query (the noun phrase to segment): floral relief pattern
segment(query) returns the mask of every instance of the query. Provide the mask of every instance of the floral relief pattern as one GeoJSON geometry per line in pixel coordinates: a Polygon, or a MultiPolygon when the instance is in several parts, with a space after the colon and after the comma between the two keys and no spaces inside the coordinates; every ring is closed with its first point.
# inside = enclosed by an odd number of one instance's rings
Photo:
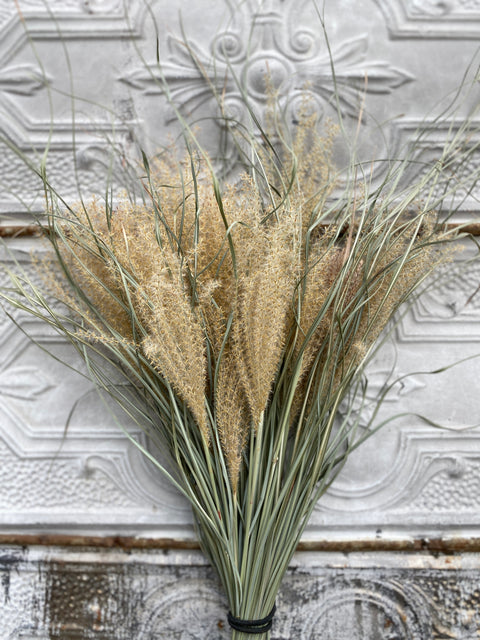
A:
{"type": "Polygon", "coordinates": [[[321,44],[318,32],[303,26],[292,28],[291,24],[298,24],[298,18],[291,22],[288,15],[293,6],[278,8],[278,3],[263,2],[260,9],[242,3],[243,14],[235,17],[231,27],[216,36],[208,46],[190,40],[188,47],[172,36],[168,37],[169,58],[160,72],[154,63],[148,68],[136,67],[121,77],[122,81],[145,94],[154,94],[163,92],[162,78],[167,81],[173,101],[185,111],[193,114],[211,95],[212,89],[222,97],[222,105],[228,117],[240,121],[246,120],[247,112],[242,95],[246,94],[255,111],[261,113],[265,110],[267,84],[272,87],[289,107],[294,119],[307,94],[320,118],[331,104],[335,95],[335,82],[340,87],[341,113],[356,119],[360,110],[361,94],[389,94],[413,79],[410,74],[386,61],[370,60],[368,56],[368,36],[364,34],[334,46],[331,52],[336,71],[336,80],[332,77],[331,62],[327,46],[321,44]],[[243,24],[253,25],[248,40],[244,37],[243,24]]]}

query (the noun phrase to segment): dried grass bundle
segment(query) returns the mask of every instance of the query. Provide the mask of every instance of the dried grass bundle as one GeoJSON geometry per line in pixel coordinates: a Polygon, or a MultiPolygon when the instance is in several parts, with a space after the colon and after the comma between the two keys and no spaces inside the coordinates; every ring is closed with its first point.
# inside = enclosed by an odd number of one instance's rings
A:
{"type": "MultiPolygon", "coordinates": [[[[354,445],[355,421],[341,421],[331,438],[337,409],[359,377],[377,339],[401,303],[411,295],[437,264],[449,255],[442,246],[453,237],[438,224],[436,213],[446,196],[463,186],[433,165],[403,190],[396,188],[409,166],[408,161],[392,162],[381,187],[369,191],[369,179],[349,181],[343,192],[333,194],[339,183],[331,154],[335,127],[319,136],[315,119],[304,112],[290,146],[285,132],[278,136],[280,147],[260,146],[254,136],[249,140],[256,161],[237,182],[220,186],[206,154],[188,137],[188,152],[182,161],[171,148],[158,161],[144,161],[144,202],[138,205],[126,196],[115,204],[94,200],[74,206],[64,206],[47,180],[49,237],[68,290],[46,264],[41,267],[52,275],[43,290],[11,271],[12,289],[1,294],[9,303],[42,317],[76,345],[97,382],[150,434],[164,443],[176,464],[177,474],[170,478],[192,503],[202,545],[223,581],[233,617],[246,620],[264,619],[272,611],[280,582],[313,508],[354,445]],[[99,358],[105,359],[132,383],[140,402],[116,386],[99,358]],[[45,302],[52,294],[69,310],[64,315],[45,302]],[[435,184],[442,184],[443,196],[435,195],[435,184]]],[[[478,148],[460,135],[446,144],[440,166],[448,166],[451,158],[465,162],[478,148]]],[[[235,639],[247,637],[241,630],[233,630],[235,639]]],[[[468,177],[469,185],[478,179],[478,172],[468,177]]],[[[269,636],[267,621],[260,636],[269,636]]]]}

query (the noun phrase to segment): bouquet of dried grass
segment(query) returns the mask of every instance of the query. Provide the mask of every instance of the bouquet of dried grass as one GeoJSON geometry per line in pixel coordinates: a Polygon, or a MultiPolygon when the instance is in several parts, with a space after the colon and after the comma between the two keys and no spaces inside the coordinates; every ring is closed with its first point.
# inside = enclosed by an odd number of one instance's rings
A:
{"type": "Polygon", "coordinates": [[[362,370],[379,336],[401,303],[411,296],[436,265],[450,255],[442,249],[454,235],[438,224],[436,211],[462,189],[469,191],[479,175],[457,172],[479,148],[461,126],[433,165],[424,166],[415,181],[400,187],[413,158],[390,163],[382,184],[374,189],[360,167],[342,184],[331,159],[335,127],[320,135],[313,117],[304,112],[289,143],[288,132],[275,130],[264,145],[249,137],[250,170],[233,183],[220,184],[208,157],[187,131],[185,155],[171,148],[154,160],[144,159],[141,202],[126,196],[115,203],[96,200],[71,206],[61,199],[45,177],[48,222],[45,228],[54,253],[54,261],[41,265],[44,287],[35,286],[24,272],[10,270],[11,288],[0,295],[10,303],[41,318],[69,339],[81,354],[98,386],[117,402],[173,460],[175,471],[170,475],[139,441],[134,441],[191,502],[202,547],[219,574],[230,604],[229,622],[236,640],[255,634],[268,639],[279,586],[313,508],[360,438],[354,413],[347,410],[338,418],[338,405],[362,393],[362,370]],[[118,384],[119,376],[127,378],[130,388],[118,384]],[[52,295],[62,306],[51,305],[52,295]]]}

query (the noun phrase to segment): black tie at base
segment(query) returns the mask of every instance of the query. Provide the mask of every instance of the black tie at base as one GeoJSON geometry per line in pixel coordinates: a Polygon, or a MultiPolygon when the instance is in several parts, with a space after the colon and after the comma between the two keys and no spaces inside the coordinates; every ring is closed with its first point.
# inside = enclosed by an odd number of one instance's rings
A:
{"type": "Polygon", "coordinates": [[[229,611],[227,617],[230,627],[235,630],[248,634],[261,634],[269,631],[272,627],[273,616],[274,616],[276,609],[276,605],[274,605],[270,613],[265,618],[254,620],[243,620],[233,616],[229,611]]]}

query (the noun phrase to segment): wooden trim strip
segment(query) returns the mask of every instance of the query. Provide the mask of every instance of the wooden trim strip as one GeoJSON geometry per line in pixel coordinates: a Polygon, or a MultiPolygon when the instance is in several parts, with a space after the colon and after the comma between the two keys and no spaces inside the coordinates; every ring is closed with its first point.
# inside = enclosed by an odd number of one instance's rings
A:
{"type": "Polygon", "coordinates": [[[29,237],[39,237],[45,234],[38,225],[32,225],[0,225],[0,238],[6,238],[29,237]]]}
{"type": "MultiPolygon", "coordinates": [[[[45,230],[34,224],[30,224],[26,225],[0,225],[0,238],[34,237],[39,237],[45,234],[45,230]]],[[[450,223],[442,226],[443,228],[449,231],[459,229],[464,233],[476,236],[480,236],[480,223],[473,222],[471,223],[450,223]]]]}
{"type": "Polygon", "coordinates": [[[462,233],[469,234],[473,236],[480,236],[480,223],[471,222],[473,223],[458,224],[454,223],[444,225],[445,230],[451,230],[460,229],[462,233]]]}
{"type": "MultiPolygon", "coordinates": [[[[429,552],[433,554],[449,554],[465,552],[474,553],[480,552],[480,538],[459,538],[446,539],[438,538],[424,538],[391,540],[385,539],[350,540],[324,540],[300,542],[296,551],[337,552],[429,552]]],[[[171,538],[142,538],[122,536],[96,536],[57,534],[0,534],[0,545],[34,546],[87,547],[132,550],[156,550],[160,549],[181,550],[199,550],[200,546],[196,540],[186,540],[171,538]]]]}

